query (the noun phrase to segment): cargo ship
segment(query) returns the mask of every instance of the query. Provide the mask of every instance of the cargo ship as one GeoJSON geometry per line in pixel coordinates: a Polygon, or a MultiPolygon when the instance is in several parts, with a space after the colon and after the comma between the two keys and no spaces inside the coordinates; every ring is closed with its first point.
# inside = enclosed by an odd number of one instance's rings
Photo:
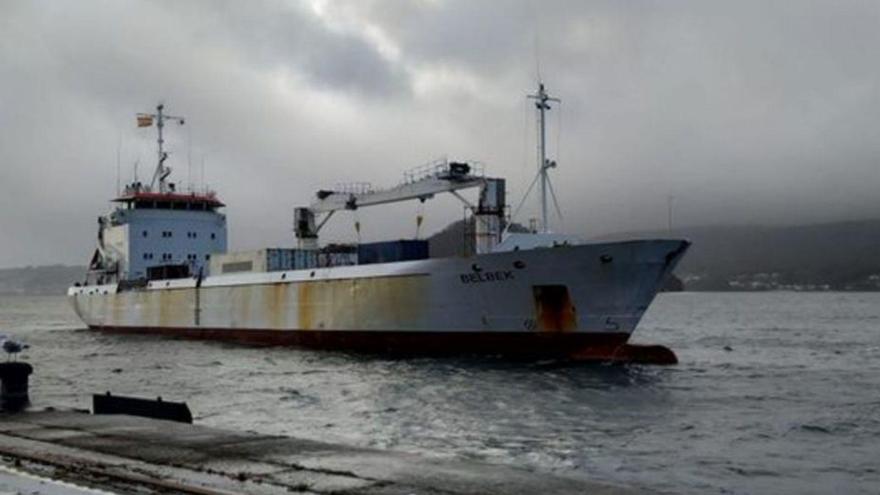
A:
{"type": "MultiPolygon", "coordinates": [[[[479,353],[536,357],[576,357],[612,359],[635,354],[628,340],[665,280],[690,245],[682,239],[656,239],[590,243],[549,230],[548,191],[553,195],[549,172],[557,164],[546,157],[545,113],[559,100],[548,95],[542,83],[532,96],[539,118],[538,169],[531,188],[539,184],[541,221],[514,233],[508,214],[504,178],[488,177],[477,163],[444,160],[410,171],[398,185],[382,189],[363,184],[319,190],[308,205],[293,209],[294,246],[228,253],[224,204],[213,191],[179,190],[170,178],[162,132],[169,122],[184,123],[182,118],[167,115],[160,104],[154,113],[138,114],[138,125],[158,129],[158,162],[150,183],[132,182],[114,199],[111,213],[99,218],[97,243],[84,281],[70,287],[67,294],[78,316],[90,329],[128,333],[154,333],[185,337],[382,353],[479,353]],[[424,201],[446,192],[463,200],[469,213],[467,235],[470,250],[464,256],[430,257],[428,241],[416,239],[344,245],[323,245],[318,234],[335,213],[403,201],[424,201]],[[479,190],[474,203],[460,193],[467,189],[479,190]]],[[[675,362],[662,348],[660,361],[675,362]]]]}

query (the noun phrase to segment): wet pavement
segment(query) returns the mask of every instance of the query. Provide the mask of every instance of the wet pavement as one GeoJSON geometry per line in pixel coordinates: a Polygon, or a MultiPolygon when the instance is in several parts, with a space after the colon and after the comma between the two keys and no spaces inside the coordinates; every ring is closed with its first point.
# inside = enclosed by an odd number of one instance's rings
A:
{"type": "MultiPolygon", "coordinates": [[[[209,427],[120,415],[98,416],[76,411],[42,411],[0,416],[0,454],[7,463],[14,462],[17,469],[57,479],[74,480],[82,484],[124,493],[269,494],[291,493],[396,495],[415,494],[570,494],[623,495],[637,492],[628,489],[593,482],[584,478],[552,475],[514,467],[439,459],[411,454],[348,446],[294,438],[231,431],[209,427]]],[[[45,491],[45,493],[93,493],[86,491],[45,491]]]]}
{"type": "Polygon", "coordinates": [[[34,475],[30,473],[6,467],[0,465],[0,495],[24,494],[31,495],[114,495],[112,492],[77,486],[70,483],[52,480],[34,475]]]}

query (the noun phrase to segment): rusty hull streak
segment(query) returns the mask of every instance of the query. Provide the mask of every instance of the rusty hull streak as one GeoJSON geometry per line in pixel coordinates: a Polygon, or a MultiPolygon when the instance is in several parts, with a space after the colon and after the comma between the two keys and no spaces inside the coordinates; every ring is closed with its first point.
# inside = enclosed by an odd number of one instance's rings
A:
{"type": "Polygon", "coordinates": [[[158,297],[158,313],[159,317],[158,324],[160,326],[169,326],[169,314],[170,307],[171,291],[160,290],[146,293],[148,298],[154,300],[158,297]]]}
{"type": "Polygon", "coordinates": [[[302,330],[309,330],[313,328],[313,313],[314,299],[312,295],[314,282],[304,282],[297,285],[297,310],[298,328],[302,330]]]}
{"type": "Polygon", "coordinates": [[[159,304],[159,325],[162,326],[168,325],[179,326],[189,325],[192,320],[192,312],[194,305],[194,289],[183,289],[181,290],[171,290],[149,291],[144,293],[150,299],[149,303],[152,305],[159,304]]]}
{"type": "Polygon", "coordinates": [[[242,318],[233,320],[232,324],[233,328],[242,325],[242,322],[250,321],[251,306],[252,298],[254,290],[256,290],[256,286],[252,285],[244,285],[237,288],[237,290],[233,294],[239,298],[237,302],[235,297],[232,298],[233,308],[238,307],[237,313],[242,318]]]}
{"type": "Polygon", "coordinates": [[[396,328],[416,328],[424,314],[424,304],[429,298],[427,292],[428,284],[426,279],[419,277],[386,279],[376,278],[362,281],[354,303],[355,311],[360,317],[359,323],[366,328],[383,329],[389,322],[396,328]],[[373,319],[367,318],[369,314],[373,319]]]}
{"type": "Polygon", "coordinates": [[[577,315],[567,288],[563,286],[537,286],[533,288],[536,308],[536,318],[538,330],[544,332],[574,332],[577,328],[577,315]]]}
{"type": "Polygon", "coordinates": [[[290,284],[281,283],[278,283],[267,286],[269,293],[266,303],[266,310],[270,325],[274,328],[284,328],[286,325],[286,301],[290,284]]]}
{"type": "Polygon", "coordinates": [[[122,307],[122,303],[123,299],[118,294],[110,300],[111,308],[111,320],[116,324],[120,324],[123,322],[124,308],[122,307]]]}
{"type": "Polygon", "coordinates": [[[376,277],[342,280],[325,280],[293,283],[297,292],[296,297],[298,329],[305,330],[317,330],[331,328],[345,329],[350,328],[400,328],[417,324],[420,316],[427,285],[426,281],[421,275],[407,277],[376,277]]]}

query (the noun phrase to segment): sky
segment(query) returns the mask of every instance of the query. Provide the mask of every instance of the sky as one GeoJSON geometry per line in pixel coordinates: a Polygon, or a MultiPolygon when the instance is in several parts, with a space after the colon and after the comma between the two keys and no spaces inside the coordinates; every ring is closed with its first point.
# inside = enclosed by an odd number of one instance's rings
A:
{"type": "MultiPolygon", "coordinates": [[[[151,111],[161,100],[169,113],[186,117],[185,125],[167,127],[173,181],[216,190],[227,206],[231,249],[293,245],[292,208],[310,203],[315,190],[351,181],[394,186],[406,170],[443,158],[481,162],[488,176],[507,177],[511,207],[517,208],[536,171],[536,120],[526,98],[540,79],[562,103],[548,114],[548,155],[559,163],[551,177],[563,215],[552,219],[552,229],[592,237],[618,232],[665,229],[671,197],[675,226],[718,224],[798,224],[880,217],[880,62],[880,2],[872,1],[526,0],[78,1],[3,0],[0,11],[0,267],[61,263],[84,265],[94,246],[98,216],[106,212],[119,184],[149,177],[155,165],[155,128],[136,128],[135,113],[151,111]]],[[[355,241],[354,221],[360,221],[363,241],[414,236],[420,207],[414,202],[336,215],[323,233],[326,240],[355,241]]],[[[465,213],[454,197],[439,197],[426,204],[423,233],[435,232],[465,213]]],[[[537,199],[531,195],[516,220],[525,223],[537,212],[537,199]]]]}

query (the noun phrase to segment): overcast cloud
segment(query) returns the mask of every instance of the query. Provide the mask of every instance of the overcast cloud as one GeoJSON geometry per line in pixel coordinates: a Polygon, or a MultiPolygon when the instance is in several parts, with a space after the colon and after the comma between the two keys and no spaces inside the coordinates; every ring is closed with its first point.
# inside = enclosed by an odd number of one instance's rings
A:
{"type": "MultiPolygon", "coordinates": [[[[316,188],[354,180],[393,185],[405,170],[442,156],[482,161],[490,175],[507,176],[514,204],[534,175],[534,119],[523,96],[534,89],[538,65],[549,90],[564,101],[551,115],[550,155],[560,163],[553,177],[566,218],[554,228],[589,235],[665,227],[667,195],[675,196],[677,224],[739,223],[788,224],[875,217],[880,213],[880,99],[877,48],[880,44],[880,3],[873,1],[559,1],[387,0],[227,2],[2,1],[0,7],[0,266],[86,262],[95,239],[96,219],[116,191],[118,148],[123,182],[131,179],[135,162],[142,179],[155,167],[154,129],[136,129],[134,115],[164,100],[170,112],[188,118],[185,127],[170,129],[171,164],[178,183],[207,181],[227,203],[233,249],[292,244],[292,207],[309,202],[316,188]]],[[[358,212],[366,240],[414,235],[415,203],[358,212]]],[[[428,203],[427,231],[437,230],[463,214],[454,197],[428,203]]],[[[353,215],[335,217],[327,238],[353,240],[353,215]]],[[[523,222],[536,210],[526,207],[523,222]]]]}

